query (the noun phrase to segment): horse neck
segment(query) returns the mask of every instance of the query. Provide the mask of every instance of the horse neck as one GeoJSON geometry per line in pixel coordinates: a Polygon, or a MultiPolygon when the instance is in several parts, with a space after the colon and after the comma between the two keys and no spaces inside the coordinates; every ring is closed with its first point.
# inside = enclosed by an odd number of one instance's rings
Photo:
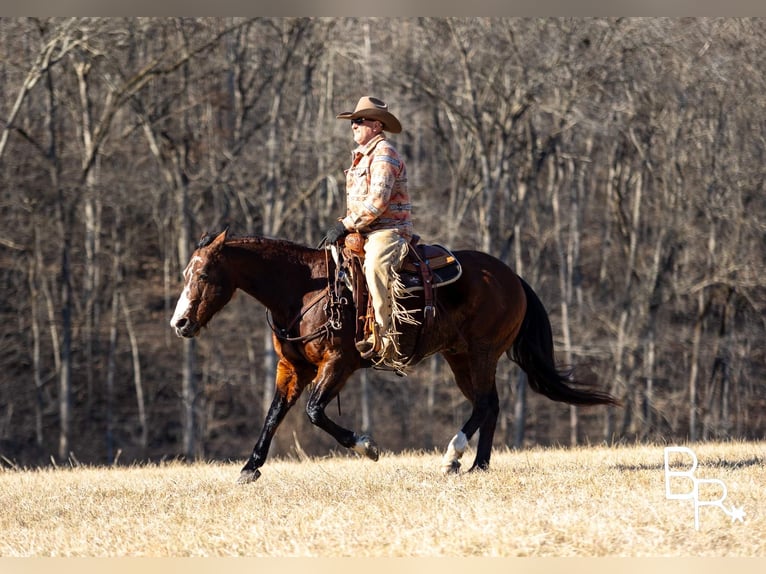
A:
{"type": "Polygon", "coordinates": [[[327,276],[324,256],[320,251],[282,240],[277,240],[259,237],[231,239],[226,244],[226,252],[235,270],[235,285],[259,301],[277,316],[290,313],[300,307],[305,296],[309,293],[321,290],[327,286],[327,276]]]}

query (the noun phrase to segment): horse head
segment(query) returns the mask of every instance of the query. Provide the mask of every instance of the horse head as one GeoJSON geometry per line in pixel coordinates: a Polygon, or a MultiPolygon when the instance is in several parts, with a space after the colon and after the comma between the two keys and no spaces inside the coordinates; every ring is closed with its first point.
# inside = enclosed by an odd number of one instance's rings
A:
{"type": "Polygon", "coordinates": [[[231,298],[235,289],[225,265],[225,257],[222,252],[227,233],[226,229],[211,240],[211,236],[203,237],[183,273],[184,287],[178,301],[170,324],[179,337],[194,337],[231,298]]]}

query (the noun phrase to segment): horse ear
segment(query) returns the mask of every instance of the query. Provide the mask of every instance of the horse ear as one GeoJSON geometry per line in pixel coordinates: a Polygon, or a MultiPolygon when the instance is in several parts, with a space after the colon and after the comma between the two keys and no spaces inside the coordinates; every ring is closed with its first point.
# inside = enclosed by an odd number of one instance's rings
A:
{"type": "Polygon", "coordinates": [[[228,232],[228,227],[223,231],[214,239],[210,245],[212,249],[220,250],[224,243],[226,239],[228,232]]]}

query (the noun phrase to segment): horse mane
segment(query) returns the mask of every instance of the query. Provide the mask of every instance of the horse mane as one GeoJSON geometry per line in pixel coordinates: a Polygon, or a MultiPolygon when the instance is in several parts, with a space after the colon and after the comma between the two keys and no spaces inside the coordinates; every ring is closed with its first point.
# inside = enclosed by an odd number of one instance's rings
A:
{"type": "MultiPolygon", "coordinates": [[[[301,254],[316,253],[317,249],[284,239],[280,239],[257,235],[247,235],[243,236],[227,235],[226,242],[227,246],[251,249],[267,248],[291,256],[296,256],[301,254]]],[[[206,232],[201,238],[196,246],[198,249],[209,246],[220,233],[214,233],[206,232]]]]}

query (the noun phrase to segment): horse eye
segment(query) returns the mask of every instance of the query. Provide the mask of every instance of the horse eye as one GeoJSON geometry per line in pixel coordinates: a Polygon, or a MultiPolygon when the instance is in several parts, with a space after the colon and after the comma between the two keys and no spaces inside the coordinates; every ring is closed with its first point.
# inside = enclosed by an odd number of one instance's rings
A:
{"type": "Polygon", "coordinates": [[[208,274],[206,273],[200,273],[199,278],[202,281],[207,281],[208,277],[208,274]]]}

